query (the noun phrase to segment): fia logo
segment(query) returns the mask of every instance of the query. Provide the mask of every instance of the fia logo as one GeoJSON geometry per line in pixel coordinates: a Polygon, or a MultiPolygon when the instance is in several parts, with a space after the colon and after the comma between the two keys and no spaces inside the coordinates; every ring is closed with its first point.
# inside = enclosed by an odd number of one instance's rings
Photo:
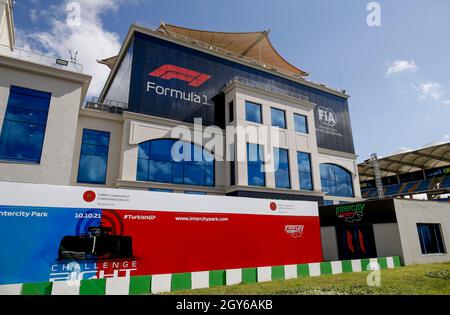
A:
{"type": "Polygon", "coordinates": [[[337,117],[335,112],[331,109],[323,106],[319,106],[317,112],[318,110],[318,118],[321,124],[331,127],[334,127],[337,123],[337,117]]]}

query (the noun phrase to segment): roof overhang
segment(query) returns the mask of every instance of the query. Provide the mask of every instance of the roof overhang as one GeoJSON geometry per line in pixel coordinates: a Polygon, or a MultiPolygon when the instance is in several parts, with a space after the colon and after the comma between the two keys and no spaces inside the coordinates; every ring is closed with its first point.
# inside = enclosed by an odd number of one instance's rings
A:
{"type": "Polygon", "coordinates": [[[275,49],[271,43],[269,36],[270,30],[254,32],[218,32],[192,29],[169,24],[162,23],[157,30],[164,33],[168,36],[175,37],[178,35],[204,43],[213,47],[217,47],[240,56],[248,58],[268,67],[272,67],[281,71],[285,71],[289,73],[303,77],[310,74],[294,66],[284,59],[275,49]]]}
{"type": "Polygon", "coordinates": [[[299,75],[295,76],[277,71],[268,67],[264,67],[256,63],[252,63],[223,53],[217,53],[208,49],[199,46],[194,43],[189,43],[185,41],[169,36],[163,32],[156,30],[156,31],[140,23],[136,23],[131,25],[126,36],[118,54],[118,55],[101,60],[98,60],[99,63],[107,65],[111,70],[100,95],[100,100],[104,99],[111,83],[133,39],[135,32],[138,32],[176,43],[177,44],[201,51],[216,55],[222,58],[264,71],[284,78],[291,81],[328,93],[347,99],[351,97],[343,91],[337,90],[320,83],[313,82],[299,75]]]}
{"type": "MultiPolygon", "coordinates": [[[[384,157],[378,159],[382,176],[382,177],[405,173],[450,165],[450,142],[447,142],[421,148],[416,150],[412,150],[405,152],[384,157]]],[[[359,176],[361,181],[373,179],[375,177],[373,168],[371,163],[365,162],[358,164],[358,168],[359,176]]]]}

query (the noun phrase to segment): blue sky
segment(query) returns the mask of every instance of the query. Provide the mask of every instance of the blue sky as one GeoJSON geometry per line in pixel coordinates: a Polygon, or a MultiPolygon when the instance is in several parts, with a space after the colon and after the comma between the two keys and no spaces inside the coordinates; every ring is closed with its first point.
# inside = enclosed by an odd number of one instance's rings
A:
{"type": "Polygon", "coordinates": [[[372,1],[360,0],[335,1],[327,0],[256,1],[170,0],[79,0],[81,23],[76,27],[68,27],[66,21],[67,15],[66,4],[72,1],[26,0],[16,0],[14,14],[17,31],[17,45],[32,49],[67,57],[69,48],[79,52],[78,59],[94,77],[89,94],[97,95],[108,73],[104,66],[97,65],[95,60],[112,56],[118,51],[130,24],[139,21],[155,26],[161,21],[193,28],[224,31],[253,31],[271,29],[271,41],[279,52],[291,63],[311,73],[311,79],[335,87],[345,89],[351,96],[349,103],[356,151],[359,156],[358,161],[365,160],[373,151],[383,156],[399,150],[414,149],[435,141],[450,141],[450,17],[450,0],[415,0],[377,1],[381,9],[381,25],[377,27],[368,27],[366,20],[368,14],[367,5],[372,1]]]}

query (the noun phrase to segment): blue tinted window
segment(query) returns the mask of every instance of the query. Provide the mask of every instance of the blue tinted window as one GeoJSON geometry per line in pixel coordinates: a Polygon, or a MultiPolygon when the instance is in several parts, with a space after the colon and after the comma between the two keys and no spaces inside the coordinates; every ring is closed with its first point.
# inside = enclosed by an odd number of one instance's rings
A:
{"type": "Polygon", "coordinates": [[[261,145],[248,143],[247,146],[247,157],[248,165],[247,163],[248,173],[248,185],[253,186],[265,186],[265,174],[263,170],[264,164],[262,159],[263,155],[263,148],[261,145]]]}
{"type": "Polygon", "coordinates": [[[109,145],[110,133],[108,132],[84,129],[83,132],[80,156],[77,182],[82,183],[105,184],[106,178],[109,145]]]}
{"type": "Polygon", "coordinates": [[[257,123],[262,123],[261,106],[261,105],[253,103],[246,101],[245,104],[245,106],[246,120],[249,121],[257,123]]]}
{"type": "Polygon", "coordinates": [[[156,192],[163,192],[172,193],[173,191],[172,189],[156,188],[149,188],[149,191],[156,192]]]}
{"type": "Polygon", "coordinates": [[[324,207],[325,206],[333,205],[333,201],[331,200],[324,200],[323,203],[324,207]]]}
{"type": "Polygon", "coordinates": [[[274,150],[275,158],[275,165],[279,165],[275,172],[275,186],[278,188],[285,188],[289,189],[291,187],[290,184],[289,163],[288,150],[279,148],[274,150]]]}
{"type": "Polygon", "coordinates": [[[271,114],[272,126],[275,126],[284,129],[286,128],[285,115],[285,111],[279,109],[271,108],[271,114]]]}
{"type": "Polygon", "coordinates": [[[320,172],[322,189],[326,194],[335,196],[352,197],[354,196],[353,191],[352,177],[350,172],[339,166],[332,164],[327,164],[325,163],[320,165],[320,172]]]}
{"type": "Polygon", "coordinates": [[[306,116],[300,115],[298,114],[294,114],[294,118],[295,130],[298,132],[304,133],[308,133],[307,122],[306,116]]]}
{"type": "Polygon", "coordinates": [[[313,190],[312,177],[310,154],[308,153],[301,152],[297,152],[297,158],[299,177],[300,185],[300,189],[303,190],[313,190]]]}
{"type": "Polygon", "coordinates": [[[422,254],[433,254],[446,253],[443,242],[441,233],[440,224],[426,224],[418,223],[417,226],[422,254]]]}
{"type": "Polygon", "coordinates": [[[137,168],[137,180],[191,185],[204,186],[214,186],[214,164],[213,155],[202,148],[193,144],[186,143],[179,147],[179,154],[186,153],[186,160],[176,161],[172,158],[172,146],[178,141],[170,139],[158,139],[139,144],[137,168]],[[183,152],[185,147],[190,151],[183,152]]]}
{"type": "Polygon", "coordinates": [[[11,86],[10,93],[0,136],[0,159],[6,160],[27,162],[40,163],[46,127],[51,94],[46,92],[42,92],[14,86],[11,86]]]}
{"type": "Polygon", "coordinates": [[[206,192],[198,191],[184,191],[185,194],[198,195],[207,195],[207,193],[206,192]]]}

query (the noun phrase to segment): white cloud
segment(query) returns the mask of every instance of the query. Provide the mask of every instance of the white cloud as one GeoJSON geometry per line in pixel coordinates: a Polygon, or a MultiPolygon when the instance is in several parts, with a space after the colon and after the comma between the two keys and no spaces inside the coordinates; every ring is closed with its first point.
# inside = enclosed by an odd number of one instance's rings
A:
{"type": "Polygon", "coordinates": [[[435,82],[425,82],[416,87],[415,88],[418,93],[419,97],[419,100],[425,100],[430,99],[434,100],[439,101],[445,93],[444,89],[442,87],[439,83],[435,82]]]}
{"type": "Polygon", "coordinates": [[[117,54],[121,45],[118,34],[109,31],[105,29],[102,21],[100,15],[114,12],[126,1],[122,0],[76,0],[80,5],[80,22],[79,26],[70,26],[66,21],[68,12],[65,7],[72,1],[65,0],[64,3],[48,11],[38,13],[42,15],[49,15],[50,29],[44,32],[30,32],[18,29],[18,44],[34,50],[40,50],[59,57],[70,60],[69,50],[78,51],[77,62],[83,65],[83,72],[93,76],[87,96],[98,96],[109,73],[109,69],[105,66],[97,63],[96,59],[103,59],[117,54]]]}
{"type": "Polygon", "coordinates": [[[448,105],[450,105],[450,100],[445,100],[443,103],[443,104],[448,105]]]}
{"type": "Polygon", "coordinates": [[[419,69],[414,60],[408,61],[399,59],[394,61],[390,64],[388,64],[388,68],[386,74],[386,76],[390,76],[390,75],[406,71],[413,72],[417,71],[419,69]]]}

